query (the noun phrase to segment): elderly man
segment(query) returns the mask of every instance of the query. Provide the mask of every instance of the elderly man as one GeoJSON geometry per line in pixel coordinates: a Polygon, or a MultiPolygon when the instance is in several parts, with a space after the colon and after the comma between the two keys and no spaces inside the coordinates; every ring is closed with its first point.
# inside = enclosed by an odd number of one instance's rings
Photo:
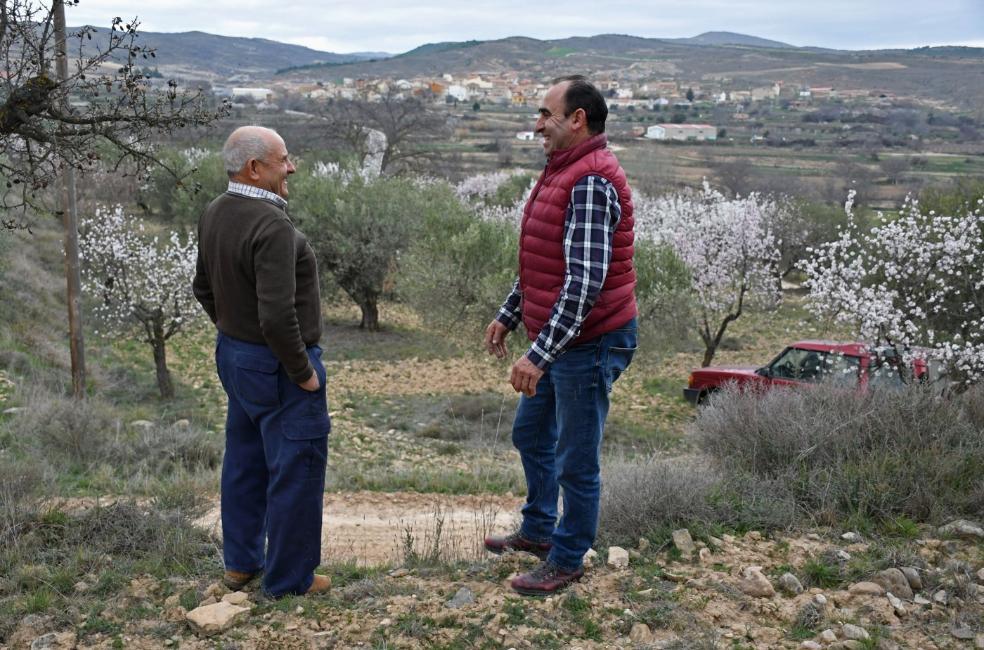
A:
{"type": "Polygon", "coordinates": [[[272,596],[325,592],[330,586],[330,577],[313,574],[320,561],[323,498],[329,425],[325,386],[326,378],[318,344],[322,329],[319,289],[315,253],[287,215],[288,176],[295,171],[282,138],[275,131],[257,126],[237,128],[224,143],[223,158],[230,181],[226,192],[211,202],[200,219],[197,267],[193,292],[218,329],[215,357],[220,380],[228,396],[225,451],[221,481],[221,505],[226,586],[240,589],[262,572],[264,592],[272,596]]]}
{"type": "Polygon", "coordinates": [[[535,569],[512,580],[511,587],[523,595],[547,595],[562,589],[583,575],[583,557],[596,539],[600,494],[600,448],[612,384],[629,365],[636,347],[635,273],[633,266],[633,208],[626,176],[608,147],[604,132],[607,108],[599,91],[581,75],[557,79],[544,97],[535,131],[542,135],[547,163],[525,206],[520,239],[519,278],[484,337],[488,353],[506,357],[505,337],[522,321],[532,344],[511,368],[511,385],[522,394],[513,427],[513,443],[520,453],[528,490],[520,529],[507,537],[486,537],[485,546],[490,552],[519,551],[532,552],[544,561],[535,569]],[[558,488],[563,487],[563,516],[557,521],[558,488]]]}

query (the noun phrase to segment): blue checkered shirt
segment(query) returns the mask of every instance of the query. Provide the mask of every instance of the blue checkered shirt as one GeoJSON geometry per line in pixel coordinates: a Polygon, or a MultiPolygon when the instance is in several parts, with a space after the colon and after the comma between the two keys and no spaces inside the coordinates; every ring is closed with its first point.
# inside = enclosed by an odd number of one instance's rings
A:
{"type": "MultiPolygon", "coordinates": [[[[530,361],[544,370],[559,357],[579,335],[583,323],[599,295],[606,278],[612,255],[612,240],[621,217],[621,209],[616,189],[607,179],[596,175],[589,175],[580,179],[574,186],[566,214],[563,246],[566,269],[562,288],[548,320],[526,354],[530,361]]],[[[495,318],[512,331],[521,321],[522,294],[518,278],[495,318]]]]}
{"type": "Polygon", "coordinates": [[[254,186],[234,181],[229,181],[227,192],[233,194],[250,198],[257,198],[266,200],[273,203],[281,208],[286,210],[287,206],[287,202],[284,198],[273,192],[254,186]]]}

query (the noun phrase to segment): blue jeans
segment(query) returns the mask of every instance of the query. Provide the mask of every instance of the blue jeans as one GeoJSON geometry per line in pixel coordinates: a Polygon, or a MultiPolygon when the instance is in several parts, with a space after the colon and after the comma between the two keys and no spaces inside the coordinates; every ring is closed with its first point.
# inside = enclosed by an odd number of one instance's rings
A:
{"type": "Polygon", "coordinates": [[[535,397],[521,396],[513,428],[512,440],[521,457],[528,489],[527,501],[522,510],[523,520],[520,531],[525,538],[538,542],[551,541],[553,546],[548,559],[565,570],[572,571],[581,567],[584,554],[591,548],[597,533],[601,484],[600,471],[600,449],[612,385],[629,365],[637,345],[637,326],[634,318],[622,327],[568,349],[548,369],[538,383],[535,397]],[[558,493],[563,487],[563,516],[557,521],[558,493]]]}
{"type": "Polygon", "coordinates": [[[326,396],[326,375],[318,345],[306,349],[322,387],[309,393],[292,382],[269,347],[218,334],[215,356],[219,377],[228,397],[225,452],[221,480],[221,509],[225,568],[248,573],[264,570],[263,589],[272,596],[304,593],[311,586],[315,568],[320,564],[322,518],[328,435],[330,426],[326,396]]]}

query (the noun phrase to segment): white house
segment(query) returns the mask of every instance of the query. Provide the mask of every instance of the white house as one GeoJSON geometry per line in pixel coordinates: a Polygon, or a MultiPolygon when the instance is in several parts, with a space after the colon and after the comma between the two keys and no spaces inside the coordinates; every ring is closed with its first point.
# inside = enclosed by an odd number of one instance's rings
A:
{"type": "Polygon", "coordinates": [[[462,85],[453,84],[453,85],[448,86],[446,93],[449,96],[459,101],[466,101],[468,98],[468,90],[462,85]]]}
{"type": "Polygon", "coordinates": [[[650,125],[645,134],[645,138],[659,140],[688,141],[712,141],[717,139],[717,130],[715,126],[704,124],[665,124],[650,125]]]}
{"type": "Polygon", "coordinates": [[[257,102],[266,100],[273,95],[273,91],[267,88],[234,87],[232,90],[232,97],[245,97],[257,102]]]}

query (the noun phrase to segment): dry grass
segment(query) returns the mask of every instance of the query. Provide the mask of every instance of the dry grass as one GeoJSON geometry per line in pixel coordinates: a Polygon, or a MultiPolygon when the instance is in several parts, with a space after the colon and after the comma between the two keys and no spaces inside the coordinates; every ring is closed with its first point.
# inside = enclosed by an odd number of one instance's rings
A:
{"type": "Polygon", "coordinates": [[[984,422],[984,391],[980,388],[946,399],[923,387],[914,385],[903,390],[876,390],[860,393],[824,386],[799,391],[774,390],[764,394],[744,394],[734,390],[726,391],[699,412],[695,426],[700,447],[716,462],[715,466],[732,475],[777,482],[790,489],[800,508],[821,523],[830,524],[846,519],[881,520],[904,516],[918,522],[938,522],[949,516],[984,516],[984,422]]]}
{"type": "Polygon", "coordinates": [[[777,529],[789,527],[797,522],[797,510],[790,494],[781,485],[771,481],[751,481],[730,475],[697,457],[668,459],[655,457],[648,460],[628,459],[610,462],[604,467],[600,525],[600,534],[607,539],[620,542],[634,542],[640,538],[665,539],[673,529],[683,527],[707,528],[712,527],[777,529]]]}

